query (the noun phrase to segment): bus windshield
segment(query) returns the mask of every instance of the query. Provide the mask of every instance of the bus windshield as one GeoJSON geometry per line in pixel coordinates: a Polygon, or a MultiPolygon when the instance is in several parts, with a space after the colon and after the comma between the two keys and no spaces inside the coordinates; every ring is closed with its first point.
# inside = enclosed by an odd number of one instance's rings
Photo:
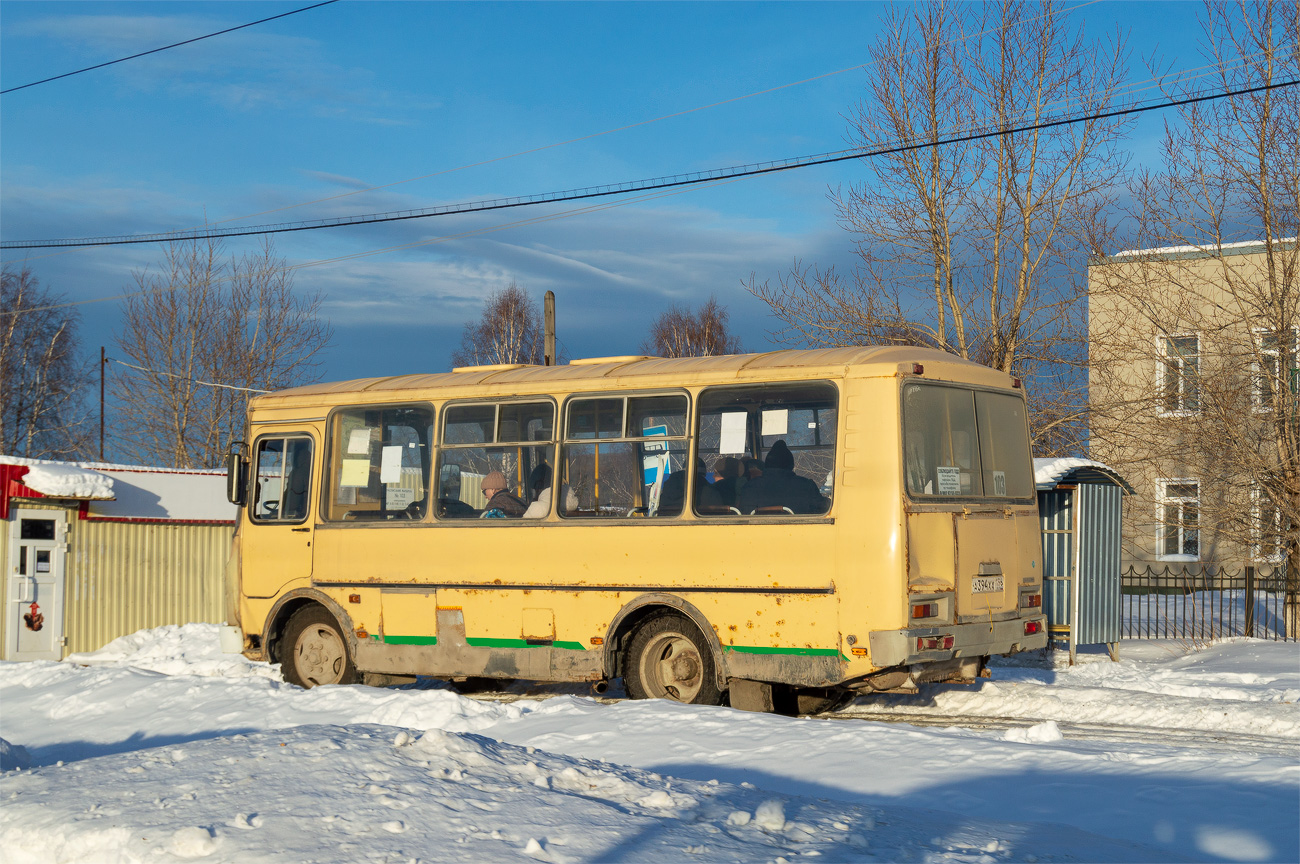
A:
{"type": "Polygon", "coordinates": [[[1015,395],[928,384],[908,384],[903,393],[905,472],[908,492],[912,497],[939,498],[1030,498],[1033,492],[1024,400],[1015,395]]]}

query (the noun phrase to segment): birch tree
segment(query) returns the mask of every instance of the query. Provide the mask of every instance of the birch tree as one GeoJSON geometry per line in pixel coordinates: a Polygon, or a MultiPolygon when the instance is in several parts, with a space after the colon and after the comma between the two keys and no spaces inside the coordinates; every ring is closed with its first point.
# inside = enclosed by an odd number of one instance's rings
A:
{"type": "Polygon", "coordinates": [[[486,298],[479,320],[466,322],[462,331],[461,345],[452,355],[453,366],[466,366],[508,364],[543,364],[544,347],[543,320],[536,303],[526,291],[513,281],[504,288],[490,292],[486,298]]]}
{"type": "Polygon", "coordinates": [[[0,274],[0,452],[32,458],[69,459],[86,452],[88,427],[82,398],[90,373],[79,354],[77,314],[72,307],[52,308],[64,298],[46,289],[28,267],[15,268],[7,263],[0,274]]]}
{"type": "Polygon", "coordinates": [[[699,357],[743,353],[741,341],[729,331],[729,311],[712,297],[697,310],[693,312],[689,306],[673,306],[655,319],[651,326],[650,334],[640,348],[645,354],[662,357],[699,357]]]}
{"type": "Polygon", "coordinates": [[[1090,41],[1056,4],[1010,0],[979,6],[936,2],[890,8],[883,35],[873,48],[868,96],[849,114],[849,143],[866,150],[928,145],[863,160],[868,180],[830,191],[843,227],[851,233],[859,261],[850,272],[799,264],[773,282],[750,278],[747,287],[769,305],[787,339],[813,345],[896,343],[939,348],[1026,379],[1033,402],[1035,450],[1042,456],[1077,450],[1085,433],[1085,290],[1087,255],[1104,247],[1113,229],[1105,217],[1128,167],[1119,147],[1125,124],[1113,119],[1009,132],[1068,116],[1087,116],[1113,108],[1123,78],[1126,54],[1121,40],[1090,41]],[[969,142],[948,140],[988,131],[1007,133],[969,142]]]}
{"type": "Polygon", "coordinates": [[[247,402],[258,390],[272,391],[316,380],[317,358],[330,339],[331,327],[319,317],[322,295],[296,290],[292,273],[269,241],[253,252],[227,258],[219,241],[193,241],[168,245],[158,268],[133,274],[139,293],[126,299],[118,346],[132,367],[114,379],[119,448],[136,460],[179,467],[216,467],[231,440],[243,437],[247,402]]]}

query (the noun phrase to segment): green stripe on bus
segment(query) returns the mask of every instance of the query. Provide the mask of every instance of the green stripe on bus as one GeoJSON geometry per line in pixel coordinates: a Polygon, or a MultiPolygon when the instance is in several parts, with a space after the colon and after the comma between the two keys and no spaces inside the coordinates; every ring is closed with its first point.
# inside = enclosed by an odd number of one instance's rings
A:
{"type": "Polygon", "coordinates": [[[808,656],[824,656],[841,657],[841,652],[836,649],[798,648],[788,648],[752,646],[725,645],[723,650],[749,654],[782,654],[808,656]]]}
{"type": "Polygon", "coordinates": [[[507,648],[521,648],[554,647],[569,650],[586,650],[580,642],[558,641],[548,644],[530,644],[527,640],[521,639],[489,638],[485,637],[470,637],[465,640],[470,647],[507,648]]]}
{"type": "Polygon", "coordinates": [[[384,640],[386,644],[405,645],[437,645],[437,636],[407,636],[385,635],[384,640]]]}

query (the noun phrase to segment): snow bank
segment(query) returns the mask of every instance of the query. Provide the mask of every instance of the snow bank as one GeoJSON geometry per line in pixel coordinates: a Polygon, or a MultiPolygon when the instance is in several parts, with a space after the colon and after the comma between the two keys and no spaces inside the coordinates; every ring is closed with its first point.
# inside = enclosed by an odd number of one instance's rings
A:
{"type": "Polygon", "coordinates": [[[139,633],[69,662],[0,663],[0,734],[28,752],[31,768],[0,776],[0,846],[10,861],[173,861],[190,854],[216,861],[497,860],[776,860],[821,855],[828,860],[907,860],[990,864],[1008,860],[1300,860],[1294,817],[1300,806],[1295,698],[1300,692],[1300,646],[1235,639],[1190,654],[1174,645],[1137,651],[1126,642],[1121,664],[1088,655],[1073,669],[1019,655],[994,667],[994,679],[973,686],[933,685],[917,697],[881,697],[854,708],[996,719],[991,729],[936,728],[848,719],[796,719],[656,701],[597,702],[572,696],[508,703],[472,701],[446,689],[298,688],[278,681],[272,667],[217,655],[216,627],[190,624],[139,633]]]}
{"type": "Polygon", "coordinates": [[[0,812],[0,843],[10,864],[60,862],[162,862],[200,858],[212,862],[499,861],[777,861],[797,859],[919,861],[983,864],[1008,860],[1173,861],[1159,850],[1067,828],[984,820],[977,824],[939,818],[931,811],[866,805],[761,791],[745,784],[674,779],[660,773],[544,752],[473,735],[358,725],[349,727],[311,726],[157,747],[55,767],[4,779],[5,805],[0,812]]]}
{"type": "Polygon", "coordinates": [[[231,678],[254,677],[280,680],[278,666],[253,662],[237,654],[223,654],[220,649],[218,624],[192,623],[184,625],[168,625],[127,635],[116,639],[94,652],[70,654],[62,662],[76,665],[99,666],[111,665],[146,670],[168,675],[190,675],[231,678]]]}

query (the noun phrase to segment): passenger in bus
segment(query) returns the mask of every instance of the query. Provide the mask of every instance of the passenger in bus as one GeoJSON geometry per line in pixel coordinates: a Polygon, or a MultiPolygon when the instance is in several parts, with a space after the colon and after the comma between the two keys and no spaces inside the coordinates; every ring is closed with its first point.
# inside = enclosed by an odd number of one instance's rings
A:
{"type": "Polygon", "coordinates": [[[793,455],[783,440],[778,440],[769,451],[765,459],[761,476],[749,481],[741,491],[739,508],[743,514],[750,514],[762,508],[784,507],[796,514],[824,514],[829,508],[829,500],[822,496],[815,481],[795,473],[793,455]]]}
{"type": "Polygon", "coordinates": [[[740,460],[733,457],[724,457],[718,459],[714,464],[713,472],[715,477],[712,487],[718,495],[720,505],[726,507],[732,507],[736,505],[738,489],[737,484],[743,473],[743,466],[740,460]]]}
{"type": "MultiPolygon", "coordinates": [[[[526,519],[538,519],[543,518],[549,514],[553,486],[552,482],[553,474],[551,466],[545,462],[535,468],[530,476],[530,485],[533,499],[522,516],[526,519]]],[[[578,500],[572,489],[566,489],[564,513],[570,513],[578,508],[578,500]]]]}
{"type": "Polygon", "coordinates": [[[507,483],[503,474],[498,471],[491,471],[481,481],[481,489],[488,502],[482,515],[487,516],[496,511],[504,516],[515,517],[521,517],[527,508],[523,501],[511,493],[507,491],[507,483]]]}
{"type": "MultiPolygon", "coordinates": [[[[684,504],[686,477],[687,472],[683,469],[669,474],[663,485],[659,499],[659,507],[655,515],[660,516],[675,516],[680,514],[684,504]]],[[[693,485],[696,507],[702,510],[717,509],[722,506],[721,500],[713,487],[709,485],[705,476],[707,469],[703,458],[696,457],[693,485]]]]}

